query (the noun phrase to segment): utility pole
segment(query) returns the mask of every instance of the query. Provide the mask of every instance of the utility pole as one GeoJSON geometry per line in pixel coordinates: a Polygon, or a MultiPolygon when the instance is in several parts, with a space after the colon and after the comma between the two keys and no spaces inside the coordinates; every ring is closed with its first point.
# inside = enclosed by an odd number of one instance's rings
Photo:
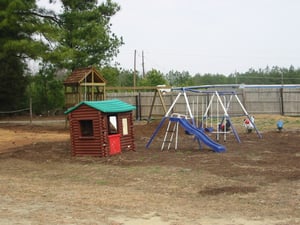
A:
{"type": "Polygon", "coordinates": [[[143,74],[143,78],[145,78],[145,73],[144,60],[144,51],[142,51],[142,64],[143,74]]]}
{"type": "Polygon", "coordinates": [[[133,85],[135,89],[136,86],[136,50],[134,50],[134,68],[133,81],[133,85]]]}

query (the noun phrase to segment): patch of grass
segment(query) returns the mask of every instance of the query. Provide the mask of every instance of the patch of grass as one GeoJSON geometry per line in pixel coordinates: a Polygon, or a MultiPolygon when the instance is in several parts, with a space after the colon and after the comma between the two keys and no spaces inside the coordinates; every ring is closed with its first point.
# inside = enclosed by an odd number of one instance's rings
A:
{"type": "Polygon", "coordinates": [[[108,182],[105,180],[96,180],[96,184],[101,185],[101,186],[108,185],[108,182]]]}
{"type": "Polygon", "coordinates": [[[76,182],[81,182],[86,180],[86,177],[81,176],[77,175],[73,175],[69,177],[70,180],[76,182]]]}
{"type": "Polygon", "coordinates": [[[226,186],[222,187],[213,187],[205,188],[205,189],[198,192],[201,195],[211,195],[211,196],[223,194],[231,195],[234,194],[245,194],[252,193],[257,191],[257,187],[251,186],[226,186]]]}
{"type": "Polygon", "coordinates": [[[70,180],[75,181],[80,181],[84,179],[82,176],[74,175],[75,176],[71,176],[70,179],[70,180]]]}
{"type": "Polygon", "coordinates": [[[296,124],[300,124],[300,120],[296,120],[294,121],[296,124]]]}
{"type": "MultiPolygon", "coordinates": [[[[180,155],[184,155],[186,153],[182,151],[176,151],[176,154],[180,155]]],[[[188,152],[189,152],[189,151],[185,151],[188,152]]],[[[190,152],[191,152],[192,151],[190,151],[190,152]]]]}
{"type": "Polygon", "coordinates": [[[284,128],[293,129],[298,127],[300,123],[299,117],[288,116],[276,115],[254,115],[255,117],[255,123],[259,130],[272,130],[277,129],[277,121],[282,120],[284,123],[284,128]]]}
{"type": "Polygon", "coordinates": [[[180,168],[178,171],[181,173],[187,173],[191,171],[191,169],[187,168],[180,168]]]}
{"type": "Polygon", "coordinates": [[[144,171],[151,174],[158,174],[162,172],[162,167],[158,166],[150,166],[152,167],[148,167],[144,168],[144,171]]]}

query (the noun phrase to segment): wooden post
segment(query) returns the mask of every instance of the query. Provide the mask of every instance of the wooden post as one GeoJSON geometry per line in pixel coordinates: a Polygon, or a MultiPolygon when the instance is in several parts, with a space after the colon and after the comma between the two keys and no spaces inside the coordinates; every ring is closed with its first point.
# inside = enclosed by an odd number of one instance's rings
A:
{"type": "Polygon", "coordinates": [[[136,86],[136,50],[134,50],[134,68],[133,81],[133,85],[135,89],[136,86]]]}
{"type": "Polygon", "coordinates": [[[136,102],[136,120],[140,121],[141,119],[141,98],[140,93],[139,91],[138,95],[135,96],[136,102]]]}
{"type": "Polygon", "coordinates": [[[30,126],[32,123],[32,119],[33,115],[32,114],[32,98],[30,97],[29,105],[30,113],[30,126]]]}
{"type": "Polygon", "coordinates": [[[145,78],[145,73],[144,60],[144,51],[142,51],[142,64],[143,74],[143,78],[145,78]]]}
{"type": "Polygon", "coordinates": [[[92,70],[91,76],[93,77],[91,77],[92,79],[91,94],[91,100],[94,101],[95,100],[94,95],[94,79],[95,73],[93,67],[92,70]]]}
{"type": "Polygon", "coordinates": [[[158,90],[157,88],[154,93],[154,95],[152,100],[151,107],[150,109],[148,118],[147,123],[150,123],[151,118],[153,109],[155,102],[156,97],[158,90]]]}
{"type": "Polygon", "coordinates": [[[158,89],[157,91],[159,95],[162,106],[163,106],[164,113],[165,115],[167,111],[165,102],[164,101],[161,91],[158,89]]]}

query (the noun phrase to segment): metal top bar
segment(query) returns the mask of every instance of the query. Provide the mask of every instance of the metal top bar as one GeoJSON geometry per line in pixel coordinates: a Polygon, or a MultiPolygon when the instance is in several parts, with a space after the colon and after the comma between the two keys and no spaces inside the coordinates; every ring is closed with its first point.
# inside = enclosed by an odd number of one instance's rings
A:
{"type": "MultiPolygon", "coordinates": [[[[185,92],[187,91],[197,93],[213,94],[217,91],[215,90],[198,90],[194,88],[186,87],[183,87],[179,88],[171,89],[173,90],[185,92]]],[[[221,95],[230,94],[235,94],[236,92],[232,90],[221,90],[223,91],[219,91],[217,92],[221,95]]]]}
{"type": "MultiPolygon", "coordinates": [[[[300,88],[300,84],[281,84],[263,85],[257,85],[237,84],[221,84],[219,85],[204,85],[196,86],[178,87],[173,87],[172,90],[177,91],[175,90],[183,91],[185,90],[194,91],[198,89],[202,89],[221,88],[230,88],[234,89],[243,88],[300,88]]],[[[203,92],[205,92],[204,90],[203,92]]]]}
{"type": "Polygon", "coordinates": [[[300,88],[300,84],[282,84],[266,85],[250,85],[242,84],[241,83],[240,88],[300,88]]]}

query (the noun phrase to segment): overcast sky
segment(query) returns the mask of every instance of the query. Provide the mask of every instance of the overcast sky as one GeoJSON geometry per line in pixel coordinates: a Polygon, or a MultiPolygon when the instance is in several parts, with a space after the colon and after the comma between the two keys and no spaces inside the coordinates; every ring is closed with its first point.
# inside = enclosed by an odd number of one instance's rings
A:
{"type": "Polygon", "coordinates": [[[134,49],[137,49],[137,69],[141,71],[142,63],[142,51],[144,51],[145,61],[145,69],[149,70],[153,68],[166,72],[170,70],[189,71],[192,75],[198,73],[218,73],[227,74],[247,71],[250,67],[255,69],[275,66],[286,67],[294,65],[297,69],[300,65],[300,0],[168,0],[114,0],[121,6],[121,10],[112,19],[113,25],[112,30],[118,35],[123,37],[125,44],[121,49],[117,61],[125,68],[133,68],[134,49]]]}
{"type": "Polygon", "coordinates": [[[286,67],[294,65],[297,69],[300,65],[300,0],[169,0],[113,0],[121,6],[121,10],[112,18],[112,32],[123,37],[125,44],[120,48],[120,52],[116,60],[123,69],[134,69],[134,50],[137,50],[137,70],[142,71],[142,50],[144,52],[145,71],[155,68],[166,74],[169,70],[188,71],[191,75],[209,73],[219,73],[227,75],[235,72],[244,72],[251,68],[256,69],[275,66],[286,67]]]}

